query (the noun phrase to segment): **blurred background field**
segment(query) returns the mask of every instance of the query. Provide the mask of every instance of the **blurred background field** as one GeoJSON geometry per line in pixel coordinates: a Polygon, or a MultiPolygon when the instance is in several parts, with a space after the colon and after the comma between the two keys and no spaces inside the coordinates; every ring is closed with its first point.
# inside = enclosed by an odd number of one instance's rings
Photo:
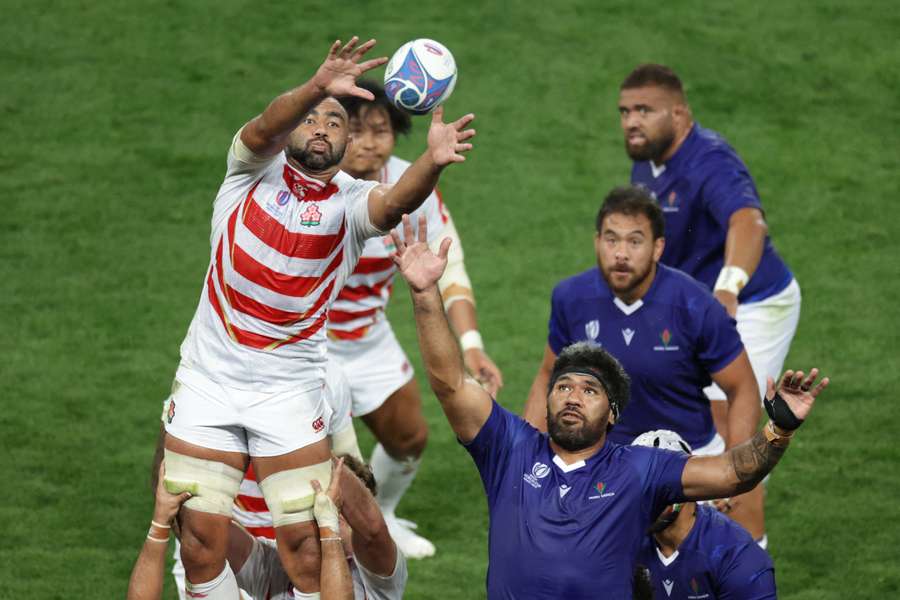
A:
{"type": "MultiPolygon", "coordinates": [[[[0,598],[121,598],[150,516],[149,469],[162,399],[166,396],[208,263],[211,202],[224,173],[224,156],[233,133],[275,95],[309,78],[335,38],[375,37],[384,56],[411,38],[432,36],[453,50],[461,73],[447,113],[475,112],[478,137],[466,163],[446,171],[441,188],[462,234],[486,343],[508,382],[498,400],[520,411],[545,344],[550,291],[557,280],[593,265],[593,218],[605,192],[629,178],[616,109],[618,84],[635,64],[649,61],[667,63],[682,76],[697,121],[723,133],[740,152],[757,180],[775,245],[797,275],[804,295],[801,325],[787,364],[821,367],[834,381],[769,486],[768,529],[781,597],[798,599],[891,598],[900,594],[897,522],[900,514],[900,447],[895,441],[898,422],[900,223],[898,218],[900,139],[900,13],[895,2],[670,3],[630,2],[316,2],[0,0],[0,140],[0,394],[0,477],[6,483],[0,504],[0,598]]],[[[488,515],[478,475],[428,393],[425,403],[432,436],[419,477],[399,510],[438,546],[437,557],[411,564],[408,598],[484,598],[488,515]]],[[[389,315],[421,375],[407,292],[398,284],[389,315]]],[[[412,159],[423,149],[427,120],[417,119],[413,133],[398,145],[398,155],[412,159]]]]}

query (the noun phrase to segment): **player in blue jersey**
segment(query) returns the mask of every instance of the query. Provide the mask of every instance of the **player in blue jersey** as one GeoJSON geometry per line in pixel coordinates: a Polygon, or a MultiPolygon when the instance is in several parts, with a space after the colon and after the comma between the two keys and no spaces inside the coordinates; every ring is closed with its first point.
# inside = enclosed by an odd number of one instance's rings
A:
{"type": "MultiPolygon", "coordinates": [[[[702,455],[717,454],[750,438],[756,430],[760,412],[756,382],[734,322],[706,288],[686,274],[658,263],[666,245],[663,215],[645,188],[634,186],[611,190],[597,215],[595,244],[598,266],[559,283],[553,291],[548,341],[541,366],[530,391],[524,416],[533,426],[546,431],[546,389],[556,360],[562,348],[580,340],[596,341],[619,360],[632,380],[630,404],[610,433],[610,440],[627,445],[638,435],[653,428],[678,431],[702,455]],[[715,432],[709,401],[702,390],[713,380],[728,393],[728,437],[726,441],[715,432]]],[[[755,522],[749,510],[760,503],[735,501],[735,516],[742,524],[755,522]]]]}
{"type": "Polygon", "coordinates": [[[549,434],[542,433],[495,402],[479,383],[466,375],[458,345],[449,327],[436,283],[446,265],[449,240],[444,239],[436,256],[428,247],[424,220],[419,221],[419,238],[414,238],[408,216],[404,216],[404,238],[394,235],[397,252],[393,258],[411,291],[421,353],[432,387],[455,434],[473,458],[479,470],[487,497],[490,517],[487,591],[489,599],[544,598],[575,600],[600,597],[612,599],[631,598],[632,577],[639,547],[647,529],[667,505],[690,500],[728,496],[750,490],[775,466],[819,393],[829,384],[827,378],[816,384],[818,373],[786,372],[776,388],[771,381],[766,403],[773,421],[748,441],[716,456],[694,457],[653,448],[623,446],[607,440],[607,430],[627,407],[630,381],[619,363],[606,350],[585,341],[562,350],[553,368],[546,396],[549,434]],[[403,240],[418,240],[407,245],[403,240]]]}
{"type": "MultiPolygon", "coordinates": [[[[649,570],[656,597],[671,600],[703,599],[708,600],[773,600],[777,597],[773,565],[770,557],[743,528],[710,506],[692,502],[669,506],[650,529],[652,533],[644,538],[638,561],[649,570]]],[[[655,447],[691,455],[690,446],[674,431],[659,430],[641,434],[632,445],[655,447]]]]}

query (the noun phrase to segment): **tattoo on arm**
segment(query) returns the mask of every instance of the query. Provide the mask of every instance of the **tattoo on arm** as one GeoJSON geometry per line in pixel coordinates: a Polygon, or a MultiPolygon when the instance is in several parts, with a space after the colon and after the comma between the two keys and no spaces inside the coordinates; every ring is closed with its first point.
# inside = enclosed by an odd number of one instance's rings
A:
{"type": "Polygon", "coordinates": [[[751,489],[771,471],[779,461],[787,448],[779,447],[769,444],[763,432],[759,431],[748,441],[730,450],[732,467],[736,477],[740,484],[741,488],[751,489]]]}

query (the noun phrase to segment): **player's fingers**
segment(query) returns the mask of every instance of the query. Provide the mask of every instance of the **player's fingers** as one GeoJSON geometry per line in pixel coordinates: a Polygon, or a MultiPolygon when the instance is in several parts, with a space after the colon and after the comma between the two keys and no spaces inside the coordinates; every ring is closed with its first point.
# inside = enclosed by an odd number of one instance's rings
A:
{"type": "Polygon", "coordinates": [[[376,41],[375,39],[370,39],[358,47],[356,49],[353,53],[352,58],[355,60],[357,60],[375,45],[376,41]]]}
{"type": "Polygon", "coordinates": [[[444,106],[438,106],[432,113],[432,124],[439,123],[443,123],[444,106]]]}
{"type": "Polygon", "coordinates": [[[358,67],[362,73],[372,69],[384,64],[388,61],[388,57],[380,57],[378,58],[372,59],[358,64],[358,67]]]}
{"type": "Polygon", "coordinates": [[[802,382],[804,377],[804,371],[798,371],[794,373],[794,374],[791,380],[791,386],[797,388],[801,387],[802,382]]]}
{"type": "Polygon", "coordinates": [[[773,400],[775,393],[775,382],[773,377],[769,376],[768,375],[766,385],[766,398],[769,400],[773,400]]]}
{"type": "Polygon", "coordinates": [[[404,240],[413,240],[415,239],[412,226],[411,221],[408,214],[404,214],[402,217],[403,226],[404,240]]]}
{"type": "Polygon", "coordinates": [[[340,51],[340,57],[345,58],[348,56],[356,45],[359,39],[358,36],[353,36],[348,42],[340,51]]]}
{"type": "Polygon", "coordinates": [[[456,144],[454,151],[457,153],[466,152],[472,149],[473,145],[469,143],[466,143],[462,144],[456,144]]]}
{"type": "Polygon", "coordinates": [[[374,101],[375,98],[371,91],[355,86],[350,90],[352,96],[357,97],[369,101],[374,101]]]}
{"type": "Polygon", "coordinates": [[[396,230],[391,230],[390,233],[393,242],[398,251],[396,253],[399,257],[399,252],[401,252],[405,247],[404,243],[399,234],[396,230]]]}
{"type": "Polygon", "coordinates": [[[192,497],[191,492],[182,492],[178,497],[178,504],[182,504],[192,497]]]}
{"type": "Polygon", "coordinates": [[[476,135],[476,129],[468,129],[457,134],[457,141],[461,142],[471,138],[476,135]]]}
{"type": "Polygon", "coordinates": [[[338,39],[332,44],[329,50],[328,55],[329,58],[335,58],[341,46],[341,41],[338,39]]]}
{"type": "Polygon", "coordinates": [[[442,260],[447,258],[450,247],[452,243],[452,238],[447,237],[442,240],[439,248],[438,257],[442,260]]]}
{"type": "Polygon", "coordinates": [[[311,485],[313,489],[317,494],[321,492],[322,490],[320,482],[317,480],[311,480],[311,485]]]}
{"type": "Polygon", "coordinates": [[[827,387],[831,380],[827,377],[824,377],[819,383],[816,387],[811,390],[811,394],[815,399],[819,393],[827,387]]]}
{"type": "Polygon", "coordinates": [[[418,218],[418,236],[417,241],[423,243],[427,243],[427,220],[424,214],[420,214],[418,218]]]}
{"type": "Polygon", "coordinates": [[[470,123],[474,120],[475,116],[472,112],[461,117],[452,123],[453,127],[459,131],[466,127],[470,123]]]}
{"type": "Polygon", "coordinates": [[[793,371],[787,370],[783,374],[778,387],[781,388],[790,385],[791,378],[793,377],[793,371]]]}

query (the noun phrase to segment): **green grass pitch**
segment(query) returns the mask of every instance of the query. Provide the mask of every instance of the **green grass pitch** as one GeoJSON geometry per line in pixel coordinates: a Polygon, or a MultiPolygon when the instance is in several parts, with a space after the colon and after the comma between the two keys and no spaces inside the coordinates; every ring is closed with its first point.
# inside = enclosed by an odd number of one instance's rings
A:
{"type": "MultiPolygon", "coordinates": [[[[0,509],[0,598],[122,598],[153,507],[147,480],[160,407],[177,364],[178,348],[196,304],[207,264],[210,205],[223,174],[226,148],[235,130],[280,92],[310,77],[333,39],[356,33],[377,38],[381,55],[416,37],[435,37],[454,51],[461,74],[448,113],[476,112],[476,147],[465,164],[447,170],[441,186],[463,236],[485,341],[508,381],[499,398],[506,407],[520,410],[545,344],[550,291],[556,280],[592,265],[592,220],[604,192],[629,177],[615,108],[618,82],[639,61],[665,62],[681,73],[697,120],[724,133],[748,162],[763,196],[773,240],[803,286],[803,315],[788,365],[821,367],[834,381],[768,487],[768,526],[781,596],[794,599],[893,598],[900,594],[898,559],[900,488],[897,387],[900,357],[900,220],[897,216],[900,115],[900,14],[894,1],[757,3],[651,2],[404,2],[92,1],[3,0],[0,27],[0,324],[0,479],[5,482],[0,509]]],[[[476,471],[429,394],[424,401],[432,435],[422,468],[400,511],[438,545],[437,557],[410,565],[409,598],[483,598],[486,561],[486,506],[476,471]]],[[[406,290],[398,285],[389,315],[421,374],[406,290]]],[[[425,121],[418,118],[413,134],[399,144],[399,155],[413,159],[424,146],[425,121]]]]}

